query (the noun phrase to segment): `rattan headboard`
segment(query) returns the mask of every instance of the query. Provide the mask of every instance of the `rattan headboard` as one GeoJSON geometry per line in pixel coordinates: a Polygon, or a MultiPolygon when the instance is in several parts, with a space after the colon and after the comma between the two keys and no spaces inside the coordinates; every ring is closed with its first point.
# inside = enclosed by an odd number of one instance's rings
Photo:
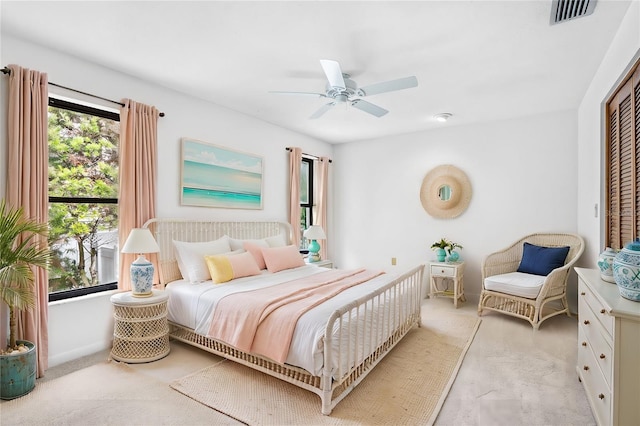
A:
{"type": "Polygon", "coordinates": [[[291,240],[291,225],[284,222],[220,222],[200,220],[170,219],[152,218],[142,226],[150,228],[160,248],[158,256],[159,276],[161,285],[165,285],[170,282],[182,278],[175,256],[173,240],[195,242],[211,241],[227,235],[232,238],[243,239],[259,239],[279,235],[283,235],[288,245],[291,240]]]}

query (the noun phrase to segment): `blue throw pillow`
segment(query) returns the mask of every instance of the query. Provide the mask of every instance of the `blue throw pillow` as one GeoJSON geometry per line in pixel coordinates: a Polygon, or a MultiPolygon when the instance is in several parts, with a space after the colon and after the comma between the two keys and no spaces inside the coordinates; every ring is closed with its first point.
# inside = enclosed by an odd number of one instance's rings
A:
{"type": "Polygon", "coordinates": [[[543,247],[524,242],[523,255],[517,271],[520,272],[545,276],[549,274],[552,270],[563,266],[570,247],[543,247]]]}

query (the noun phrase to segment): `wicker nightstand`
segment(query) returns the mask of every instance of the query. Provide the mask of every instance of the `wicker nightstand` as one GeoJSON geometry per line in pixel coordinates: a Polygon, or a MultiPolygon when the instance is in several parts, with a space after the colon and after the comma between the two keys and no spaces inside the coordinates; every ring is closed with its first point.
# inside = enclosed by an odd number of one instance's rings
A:
{"type": "Polygon", "coordinates": [[[166,356],[170,352],[167,315],[167,306],[168,294],[163,291],[154,290],[151,297],[133,297],[131,292],[114,294],[110,299],[114,307],[114,316],[115,320],[113,346],[111,353],[113,359],[129,363],[143,363],[157,360],[166,356]]]}
{"type": "Polygon", "coordinates": [[[459,300],[465,302],[463,279],[464,271],[464,261],[458,262],[430,262],[430,288],[429,297],[433,298],[440,295],[453,298],[454,305],[457,309],[459,300]],[[444,288],[437,285],[439,279],[444,288]],[[452,283],[452,289],[449,288],[448,282],[452,283]]]}

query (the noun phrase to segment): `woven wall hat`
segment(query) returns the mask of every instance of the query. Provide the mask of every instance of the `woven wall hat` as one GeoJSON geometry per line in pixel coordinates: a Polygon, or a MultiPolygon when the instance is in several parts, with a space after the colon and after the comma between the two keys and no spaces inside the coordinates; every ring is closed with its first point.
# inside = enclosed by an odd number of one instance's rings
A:
{"type": "Polygon", "coordinates": [[[427,173],[423,180],[420,192],[420,198],[424,209],[432,216],[438,218],[455,218],[464,212],[467,208],[470,202],[472,191],[470,182],[466,174],[458,168],[452,165],[442,165],[436,167],[427,173]]]}

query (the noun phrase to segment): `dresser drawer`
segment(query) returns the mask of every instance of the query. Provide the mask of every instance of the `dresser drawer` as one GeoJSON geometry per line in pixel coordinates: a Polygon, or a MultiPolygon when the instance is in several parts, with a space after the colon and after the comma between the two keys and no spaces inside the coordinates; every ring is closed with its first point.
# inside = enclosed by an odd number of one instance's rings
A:
{"type": "Polygon", "coordinates": [[[608,314],[602,305],[594,295],[587,287],[584,283],[580,281],[579,286],[579,301],[584,300],[597,319],[603,326],[609,336],[613,336],[614,324],[614,318],[608,314]]]}
{"type": "Polygon", "coordinates": [[[436,265],[431,265],[430,270],[430,272],[431,276],[448,277],[455,277],[456,273],[456,268],[452,266],[436,265]]]}
{"type": "Polygon", "coordinates": [[[604,335],[605,331],[601,324],[596,321],[593,311],[585,307],[583,302],[579,308],[579,351],[585,350],[590,351],[608,386],[612,387],[613,361],[613,352],[609,342],[604,335]]]}
{"type": "MultiPolygon", "coordinates": [[[[579,344],[577,368],[584,385],[586,395],[592,408],[596,420],[599,425],[612,425],[612,415],[611,392],[600,370],[597,365],[597,362],[591,350],[579,344]]],[[[579,332],[580,343],[586,338],[580,335],[580,329],[579,332]]]]}

